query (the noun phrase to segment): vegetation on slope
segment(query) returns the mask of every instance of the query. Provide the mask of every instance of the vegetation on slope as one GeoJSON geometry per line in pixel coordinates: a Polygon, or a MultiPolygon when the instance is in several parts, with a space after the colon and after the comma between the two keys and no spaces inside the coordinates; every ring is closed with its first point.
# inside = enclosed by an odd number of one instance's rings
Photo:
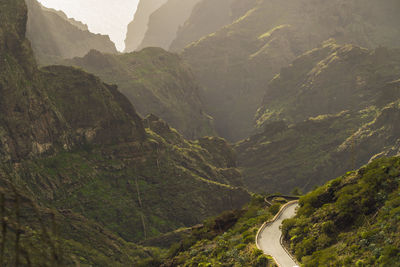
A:
{"type": "Polygon", "coordinates": [[[376,115],[376,110],[370,109],[355,113],[345,112],[334,115],[319,116],[294,125],[289,125],[283,121],[267,124],[263,132],[237,144],[236,149],[239,156],[238,161],[243,173],[246,186],[255,192],[278,192],[289,193],[294,187],[299,187],[305,192],[339,175],[347,170],[355,167],[354,157],[355,147],[351,147],[349,153],[344,154],[338,162],[335,156],[335,152],[350,136],[354,134],[365,124],[370,122],[376,115]]]}
{"type": "Polygon", "coordinates": [[[259,195],[254,195],[250,203],[244,209],[232,212],[226,212],[215,218],[205,221],[203,225],[200,225],[184,238],[181,242],[177,243],[170,248],[167,258],[162,266],[166,267],[171,266],[253,266],[257,267],[275,266],[272,258],[265,256],[261,250],[257,249],[254,241],[256,233],[263,223],[273,217],[279,211],[280,205],[278,202],[267,208],[263,197],[259,195]]]}
{"type": "Polygon", "coordinates": [[[259,109],[258,126],[260,132],[237,144],[239,164],[243,171],[247,186],[253,190],[272,192],[278,191],[287,192],[298,186],[306,191],[344,173],[349,170],[353,170],[365,164],[373,157],[396,155],[399,145],[400,132],[396,122],[398,118],[398,103],[400,95],[400,89],[398,81],[400,63],[398,50],[381,48],[371,51],[350,45],[341,46],[328,41],[321,47],[306,53],[298,58],[271,81],[264,101],[265,105],[259,109]]]}
{"type": "Polygon", "coordinates": [[[297,216],[284,222],[283,229],[284,237],[290,244],[290,248],[299,260],[306,266],[397,266],[400,261],[400,237],[399,233],[400,211],[400,159],[396,157],[376,160],[357,171],[350,172],[343,176],[332,181],[301,198],[297,216]]]}
{"type": "Polygon", "coordinates": [[[178,30],[177,35],[170,47],[170,51],[180,51],[188,45],[206,36],[215,32],[221,28],[232,23],[255,5],[256,0],[222,0],[218,1],[206,0],[202,0],[195,6],[190,16],[182,26],[178,30]]]}
{"type": "Polygon", "coordinates": [[[389,47],[398,46],[400,42],[398,31],[399,19],[395,10],[399,10],[399,2],[394,0],[382,2],[371,1],[366,4],[356,0],[325,1],[295,0],[286,1],[272,0],[258,1],[255,7],[233,23],[205,37],[185,48],[182,54],[192,68],[201,85],[205,87],[206,93],[207,112],[214,117],[218,133],[225,138],[237,141],[249,135],[253,128],[252,119],[265,93],[265,85],[284,67],[291,63],[296,57],[311,49],[319,46],[321,42],[333,37],[340,43],[352,43],[369,48],[374,48],[380,45],[389,47]]]}
{"type": "MultiPolygon", "coordinates": [[[[249,194],[241,188],[241,175],[235,167],[235,155],[227,143],[220,138],[206,138],[196,141],[187,141],[177,132],[155,116],[150,116],[144,120],[139,117],[127,98],[120,93],[115,86],[104,84],[99,78],[77,69],[63,66],[51,66],[39,70],[36,66],[31,48],[25,36],[27,16],[27,9],[23,0],[1,0],[0,5],[0,58],[2,62],[0,70],[0,162],[2,177],[15,185],[39,206],[53,210],[60,225],[59,237],[65,251],[77,264],[119,266],[135,265],[139,261],[144,260],[144,266],[151,266],[150,262],[157,251],[143,249],[129,242],[141,240],[184,226],[195,224],[208,217],[229,209],[239,208],[249,200],[249,194]]],[[[38,241],[35,249],[46,250],[52,243],[38,241]]],[[[28,222],[26,226],[34,231],[36,222],[28,222]]]]}
{"type": "MultiPolygon", "coordinates": [[[[290,66],[283,68],[268,85],[262,105],[258,111],[257,118],[257,125],[261,127],[263,123],[281,120],[291,123],[298,122],[323,114],[334,114],[345,110],[356,111],[375,104],[383,93],[381,89],[388,83],[398,79],[400,68],[400,49],[388,49],[381,47],[372,51],[352,45],[337,45],[333,40],[329,40],[320,47],[312,50],[297,58],[290,66]]],[[[394,95],[393,101],[397,99],[400,95],[394,95]]]]}
{"type": "Polygon", "coordinates": [[[92,265],[103,266],[125,266],[137,262],[155,262],[160,254],[160,249],[144,248],[125,241],[103,227],[70,210],[64,209],[59,211],[42,206],[32,197],[29,189],[20,185],[16,186],[18,179],[15,175],[10,182],[10,166],[2,165],[0,172],[0,188],[1,234],[0,265],[5,266],[70,266],[80,264],[84,266],[92,265]]]}
{"type": "Polygon", "coordinates": [[[28,7],[28,13],[27,36],[31,42],[36,58],[40,64],[51,64],[65,58],[72,58],[78,56],[83,56],[93,49],[108,53],[117,53],[114,43],[106,36],[98,34],[93,34],[86,29],[78,22],[70,20],[58,12],[44,8],[35,0],[26,0],[28,7]]]}
{"type": "Polygon", "coordinates": [[[62,62],[66,64],[78,66],[88,71],[97,75],[105,81],[119,86],[119,90],[128,98],[135,107],[139,113],[145,116],[149,114],[154,114],[166,121],[186,137],[192,139],[200,137],[214,135],[213,124],[212,118],[203,112],[203,105],[201,97],[202,91],[196,82],[190,69],[182,61],[179,56],[167,52],[160,48],[146,48],[139,52],[120,55],[103,54],[99,52],[92,50],[84,58],[76,58],[62,62]]]}

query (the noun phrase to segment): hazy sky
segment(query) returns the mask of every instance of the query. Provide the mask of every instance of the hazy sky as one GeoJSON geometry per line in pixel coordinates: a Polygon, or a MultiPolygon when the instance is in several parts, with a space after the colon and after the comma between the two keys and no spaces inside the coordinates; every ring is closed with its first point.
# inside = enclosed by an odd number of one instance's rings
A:
{"type": "Polygon", "coordinates": [[[139,0],[39,0],[44,6],[58,10],[62,10],[67,16],[83,22],[88,25],[90,32],[106,34],[110,36],[111,40],[115,42],[118,49],[123,51],[127,26],[132,20],[139,0]]]}

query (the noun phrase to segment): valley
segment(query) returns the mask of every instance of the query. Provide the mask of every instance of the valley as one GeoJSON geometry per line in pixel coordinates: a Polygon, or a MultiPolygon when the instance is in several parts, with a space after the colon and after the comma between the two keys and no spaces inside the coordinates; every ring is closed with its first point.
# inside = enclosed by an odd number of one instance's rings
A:
{"type": "Polygon", "coordinates": [[[375,1],[337,0],[330,2],[319,0],[222,0],[217,2],[208,0],[141,0],[127,31],[125,52],[118,52],[108,35],[92,34],[86,25],[57,10],[47,8],[35,0],[0,0],[0,229],[0,266],[221,266],[228,267],[251,266],[396,266],[400,260],[399,212],[400,102],[400,3],[396,0],[375,1]],[[285,249],[296,258],[291,259],[285,249]]]}

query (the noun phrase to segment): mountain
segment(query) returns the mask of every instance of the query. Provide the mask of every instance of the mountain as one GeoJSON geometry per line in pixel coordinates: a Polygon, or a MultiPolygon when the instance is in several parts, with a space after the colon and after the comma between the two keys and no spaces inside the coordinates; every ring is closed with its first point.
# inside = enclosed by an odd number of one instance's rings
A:
{"type": "Polygon", "coordinates": [[[51,12],[56,14],[60,17],[69,22],[80,29],[84,31],[89,31],[88,26],[88,25],[81,23],[83,22],[78,21],[73,18],[68,18],[66,14],[62,11],[61,10],[57,10],[45,7],[46,6],[41,5],[42,9],[46,11],[51,12]]]}
{"type": "Polygon", "coordinates": [[[217,31],[221,28],[232,23],[237,19],[243,15],[256,4],[256,0],[224,0],[218,1],[206,0],[202,0],[195,6],[190,16],[184,24],[179,28],[175,39],[170,46],[170,50],[179,52],[180,51],[189,44],[217,31]]]}
{"type": "Polygon", "coordinates": [[[106,36],[89,32],[83,24],[67,18],[64,14],[57,11],[45,8],[35,0],[26,0],[28,8],[28,12],[27,37],[31,42],[36,58],[41,65],[46,65],[56,62],[61,59],[72,58],[78,56],[83,56],[93,49],[108,53],[117,53],[114,43],[106,36]]]}
{"type": "Polygon", "coordinates": [[[220,135],[229,139],[237,141],[248,136],[253,131],[253,125],[251,121],[264,96],[266,84],[284,67],[288,65],[297,57],[309,50],[318,47],[322,42],[331,38],[335,38],[339,44],[350,43],[369,48],[375,48],[381,45],[387,47],[400,46],[400,40],[398,32],[399,18],[396,12],[399,8],[399,1],[389,0],[382,2],[373,1],[366,3],[354,0],[329,2],[324,1],[292,0],[283,2],[275,0],[263,0],[258,2],[255,7],[233,23],[193,43],[184,49],[182,55],[192,68],[201,85],[205,87],[206,93],[207,112],[215,118],[217,130],[220,135]]]}
{"type": "Polygon", "coordinates": [[[338,45],[331,40],[326,42],[320,47],[310,51],[299,57],[289,66],[282,68],[281,72],[268,84],[263,102],[256,116],[258,126],[262,126],[263,123],[282,120],[292,123],[300,122],[306,119],[323,114],[334,114],[346,110],[360,110],[374,104],[382,94],[381,88],[387,83],[398,79],[400,66],[400,50],[381,47],[373,51],[352,45],[338,45]]]}
{"type": "Polygon", "coordinates": [[[140,0],[138,4],[136,12],[133,21],[128,25],[126,38],[125,41],[125,52],[132,52],[136,50],[142,41],[147,30],[148,26],[149,19],[151,14],[168,0],[140,0]]]}
{"type": "Polygon", "coordinates": [[[400,162],[399,157],[376,160],[357,171],[350,172],[343,176],[331,181],[325,185],[306,195],[300,199],[300,206],[296,218],[285,221],[283,227],[284,238],[289,245],[291,250],[304,266],[376,266],[394,266],[398,265],[400,258],[399,246],[400,242],[400,237],[398,232],[400,211],[399,212],[400,194],[399,186],[400,162]]]}
{"type": "Polygon", "coordinates": [[[105,81],[119,86],[119,90],[130,100],[140,114],[144,115],[153,114],[163,119],[175,128],[187,138],[194,139],[199,137],[215,135],[213,128],[213,122],[211,117],[204,113],[203,108],[204,105],[201,98],[202,91],[197,83],[196,83],[192,73],[186,64],[183,63],[179,56],[167,52],[160,48],[146,48],[139,52],[119,55],[103,54],[97,51],[92,50],[85,57],[64,61],[64,64],[77,66],[97,75],[105,81]]]}
{"type": "Polygon", "coordinates": [[[243,171],[245,184],[252,190],[271,192],[289,192],[297,186],[306,191],[346,172],[368,163],[371,158],[378,156],[394,156],[398,150],[400,131],[395,122],[398,117],[400,96],[399,78],[400,60],[400,50],[381,48],[370,50],[351,45],[340,45],[328,42],[319,48],[312,50],[297,58],[290,66],[285,68],[269,83],[263,106],[258,113],[258,133],[238,143],[236,148],[239,156],[239,164],[243,171]]]}
{"type": "MultiPolygon", "coordinates": [[[[99,78],[75,68],[63,66],[50,66],[38,70],[29,41],[25,38],[27,17],[27,9],[23,0],[1,0],[0,5],[0,58],[3,63],[0,67],[0,172],[5,181],[20,189],[3,191],[6,198],[12,198],[11,192],[20,192],[40,206],[60,214],[60,222],[55,224],[59,230],[59,234],[66,243],[59,249],[78,264],[124,266],[137,264],[142,260],[152,259],[152,253],[129,242],[142,240],[184,226],[190,226],[228,209],[239,208],[249,200],[249,193],[242,189],[242,177],[236,166],[235,153],[225,140],[217,138],[205,138],[195,141],[188,141],[164,122],[154,116],[142,119],[127,99],[114,86],[103,83],[99,78]]],[[[52,242],[34,238],[36,247],[51,246],[52,242]]],[[[13,224],[6,229],[18,233],[13,224]]],[[[28,223],[29,229],[37,229],[34,223],[28,223]]],[[[18,228],[22,220],[14,220],[18,228]]],[[[31,237],[28,232],[21,232],[25,236],[31,237]]],[[[20,216],[16,207],[16,219],[20,216]]]]}
{"type": "Polygon", "coordinates": [[[281,203],[275,202],[272,206],[268,207],[264,200],[264,196],[258,195],[253,195],[251,202],[242,209],[236,211],[223,213],[216,217],[206,220],[203,224],[189,230],[181,240],[170,247],[169,251],[166,258],[163,262],[162,267],[183,266],[200,266],[208,264],[212,264],[213,266],[234,265],[240,262],[241,266],[252,266],[256,267],[275,266],[272,257],[263,254],[263,252],[257,248],[254,241],[258,230],[265,221],[271,220],[280,209],[281,203]]]}
{"type": "Polygon", "coordinates": [[[138,50],[148,47],[160,47],[168,51],[172,42],[175,38],[177,34],[179,27],[182,26],[189,17],[194,7],[200,0],[169,0],[155,11],[151,15],[148,23],[148,27],[144,37],[141,43],[138,48],[138,50]]]}

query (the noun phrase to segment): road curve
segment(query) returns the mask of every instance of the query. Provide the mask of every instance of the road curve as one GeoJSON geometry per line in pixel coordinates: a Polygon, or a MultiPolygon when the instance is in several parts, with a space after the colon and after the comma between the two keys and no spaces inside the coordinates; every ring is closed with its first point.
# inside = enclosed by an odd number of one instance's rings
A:
{"type": "Polygon", "coordinates": [[[281,232],[280,227],[283,221],[284,220],[295,216],[296,212],[296,208],[298,207],[298,202],[294,201],[286,204],[272,221],[263,225],[260,229],[256,239],[257,247],[262,250],[266,254],[272,256],[280,267],[290,267],[297,266],[297,264],[288,253],[284,248],[281,243],[281,232]]]}

